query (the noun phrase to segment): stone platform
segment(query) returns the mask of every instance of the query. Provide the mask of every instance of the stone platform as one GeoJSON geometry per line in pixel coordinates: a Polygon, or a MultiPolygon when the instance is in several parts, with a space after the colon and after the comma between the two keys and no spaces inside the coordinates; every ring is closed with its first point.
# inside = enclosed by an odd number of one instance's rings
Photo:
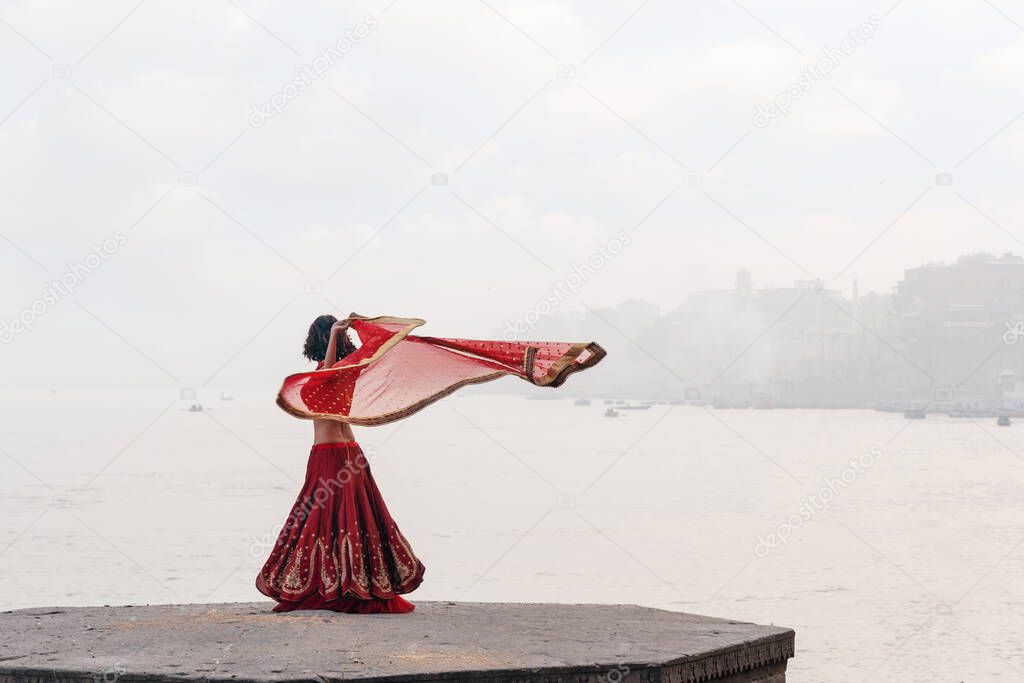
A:
{"type": "Polygon", "coordinates": [[[213,681],[383,681],[606,682],[629,681],[691,683],[784,683],[787,661],[794,653],[793,630],[626,605],[588,605],[421,602],[413,614],[368,616],[320,612],[270,613],[271,602],[249,603],[29,609],[0,613],[0,683],[31,681],[96,681],[101,682],[208,680],[213,681]]]}

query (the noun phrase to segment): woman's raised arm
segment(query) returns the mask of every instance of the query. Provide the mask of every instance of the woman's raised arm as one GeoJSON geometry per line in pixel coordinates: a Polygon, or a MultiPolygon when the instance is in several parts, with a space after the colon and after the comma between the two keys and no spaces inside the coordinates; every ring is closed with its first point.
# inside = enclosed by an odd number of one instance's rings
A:
{"type": "Polygon", "coordinates": [[[345,334],[351,323],[350,319],[346,319],[336,321],[330,331],[329,342],[325,354],[323,367],[328,368],[337,362],[338,337],[345,334]]]}

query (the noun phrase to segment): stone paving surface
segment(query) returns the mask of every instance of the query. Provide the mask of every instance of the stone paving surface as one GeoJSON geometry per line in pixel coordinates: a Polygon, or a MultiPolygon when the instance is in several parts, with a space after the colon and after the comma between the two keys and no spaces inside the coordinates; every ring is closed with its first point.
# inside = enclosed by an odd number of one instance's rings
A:
{"type": "Polygon", "coordinates": [[[250,603],[30,609],[0,613],[0,681],[57,680],[97,680],[108,683],[136,680],[385,681],[473,680],[478,681],[683,681],[784,680],[785,662],[793,653],[794,632],[788,629],[626,605],[596,605],[418,602],[416,612],[404,615],[350,615],[321,612],[271,613],[271,603],[250,603]]]}

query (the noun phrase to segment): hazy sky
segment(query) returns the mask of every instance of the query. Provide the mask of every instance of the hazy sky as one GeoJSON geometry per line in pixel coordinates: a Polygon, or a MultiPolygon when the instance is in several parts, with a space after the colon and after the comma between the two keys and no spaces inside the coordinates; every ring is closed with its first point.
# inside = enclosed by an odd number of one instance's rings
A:
{"type": "Polygon", "coordinates": [[[1024,252],[1020,200],[1024,56],[1024,0],[866,3],[750,0],[583,2],[477,0],[283,3],[242,0],[90,2],[0,1],[0,180],[5,188],[0,203],[0,319],[9,324],[37,301],[32,330],[10,334],[0,349],[0,372],[16,381],[96,381],[97,377],[191,385],[301,370],[298,352],[308,319],[322,311],[426,317],[430,334],[493,337],[625,230],[627,243],[555,310],[564,313],[638,297],[671,310],[693,289],[730,287],[740,267],[752,270],[755,287],[817,277],[847,293],[855,276],[864,291],[889,289],[906,268],[972,251],[1024,252]],[[106,239],[97,267],[76,270],[73,293],[36,300],[106,239]],[[787,114],[754,116],[788,90],[787,114]],[[277,110],[254,116],[268,102],[277,110]]]}

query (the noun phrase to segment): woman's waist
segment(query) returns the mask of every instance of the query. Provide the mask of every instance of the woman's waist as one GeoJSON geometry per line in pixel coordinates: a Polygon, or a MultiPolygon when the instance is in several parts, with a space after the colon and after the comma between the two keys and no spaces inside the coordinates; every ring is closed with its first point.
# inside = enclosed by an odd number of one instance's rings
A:
{"type": "Polygon", "coordinates": [[[369,468],[368,460],[362,450],[356,442],[326,442],[312,445],[307,470],[307,477],[332,478],[344,472],[346,477],[350,477],[369,468]]]}
{"type": "Polygon", "coordinates": [[[330,441],[314,443],[311,448],[311,453],[319,453],[336,452],[340,453],[361,452],[361,448],[357,442],[353,441],[330,441]]]}
{"type": "Polygon", "coordinates": [[[355,438],[350,426],[346,423],[338,420],[330,419],[313,419],[314,433],[314,443],[343,442],[354,441],[355,438]]]}

